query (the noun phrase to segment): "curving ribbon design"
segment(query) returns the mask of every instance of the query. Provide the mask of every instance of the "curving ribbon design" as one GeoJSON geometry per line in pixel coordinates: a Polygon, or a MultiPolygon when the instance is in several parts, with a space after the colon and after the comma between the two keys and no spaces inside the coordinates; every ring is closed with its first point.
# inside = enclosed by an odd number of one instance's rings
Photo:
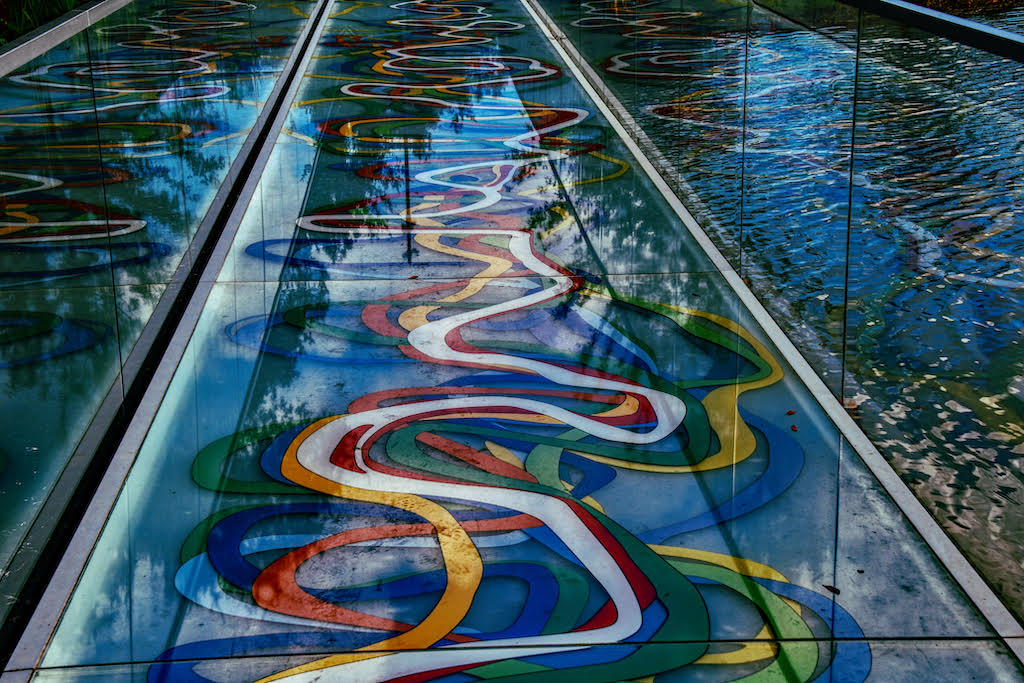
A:
{"type": "Polygon", "coordinates": [[[319,419],[264,425],[218,438],[196,454],[191,473],[196,484],[236,501],[201,523],[184,542],[175,585],[184,598],[212,611],[262,624],[244,635],[176,644],[149,669],[150,680],[208,680],[194,660],[278,653],[310,654],[299,665],[267,673],[260,681],[364,680],[368,681],[481,680],[647,680],[687,666],[719,667],[722,680],[829,680],[834,672],[861,681],[870,670],[870,653],[855,622],[834,600],[789,582],[783,574],[759,562],[680,545],[684,534],[727,524],[783,495],[803,468],[800,444],[768,420],[740,408],[741,396],[778,383],[784,372],[767,347],[737,322],[712,312],[644,300],[561,263],[558,239],[580,228],[568,202],[551,194],[552,166],[587,160],[586,168],[562,180],[564,191],[620,177],[630,168],[588,137],[588,110],[521,101],[516,90],[559,75],[558,67],[495,49],[495,38],[524,28],[479,2],[416,0],[393,5],[405,40],[376,47],[334,93],[366,106],[391,100],[396,110],[318,123],[316,143],[328,150],[346,148],[349,158],[324,170],[407,184],[409,188],[323,208],[298,218],[295,240],[266,240],[249,245],[248,256],[284,264],[283,278],[365,274],[390,292],[373,298],[315,301],[236,321],[224,329],[236,343],[328,375],[340,364],[358,365],[395,383],[404,367],[445,369],[444,382],[376,390],[319,419]],[[667,479],[683,487],[718,476],[745,482],[711,505],[696,504],[656,528],[637,526],[614,499],[643,493],[629,484],[667,479]],[[741,645],[711,646],[713,629],[731,614],[703,597],[706,590],[723,590],[755,610],[762,622],[741,645]],[[815,641],[824,622],[841,641],[825,656],[815,641]],[[423,152],[406,166],[389,147],[398,143],[423,152]],[[404,247],[419,261],[371,257],[404,247]],[[462,115],[472,122],[449,135],[462,115]]]}
{"type": "MultiPolygon", "coordinates": [[[[33,89],[44,88],[71,95],[82,94],[79,107],[73,101],[58,109],[61,115],[94,115],[100,112],[137,107],[158,102],[165,104],[180,101],[215,98],[231,92],[227,85],[187,81],[214,72],[213,62],[225,55],[223,50],[189,46],[180,40],[192,32],[202,34],[247,26],[247,21],[230,14],[257,9],[254,5],[236,0],[218,0],[211,2],[196,0],[181,0],[172,7],[158,9],[137,23],[121,23],[96,28],[97,35],[113,41],[126,54],[121,58],[113,57],[101,60],[44,64],[10,77],[11,81],[33,89]],[[182,81],[168,86],[165,82],[171,79],[182,81]]],[[[48,102],[0,110],[0,120],[14,120],[38,117],[41,112],[49,112],[52,105],[48,102]]]]}

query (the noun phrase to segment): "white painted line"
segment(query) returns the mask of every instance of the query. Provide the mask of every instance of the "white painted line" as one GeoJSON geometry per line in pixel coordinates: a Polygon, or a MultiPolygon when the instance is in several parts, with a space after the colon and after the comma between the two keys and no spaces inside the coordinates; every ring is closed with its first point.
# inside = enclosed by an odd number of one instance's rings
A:
{"type": "MultiPolygon", "coordinates": [[[[316,25],[308,25],[296,40],[296,49],[303,44],[312,31],[309,48],[303,55],[293,53],[282,72],[282,76],[290,71],[296,59],[300,59],[296,76],[285,93],[282,105],[270,127],[265,144],[241,191],[225,228],[201,277],[195,292],[147,389],[134,418],[123,439],[50,583],[7,665],[9,671],[31,670],[38,667],[66,606],[122,488],[165,394],[176,372],[227,254],[241,220],[256,189],[274,144],[278,138],[314,51],[331,13],[325,9],[316,25]]],[[[319,0],[310,16],[315,16],[322,6],[333,4],[334,0],[319,0]]],[[[267,102],[273,102],[273,94],[267,102]]]]}
{"type": "Polygon", "coordinates": [[[86,8],[81,8],[71,11],[51,26],[45,26],[21,40],[17,40],[0,52],[0,78],[36,58],[130,3],[133,0],[104,0],[86,8]]]}
{"type": "Polygon", "coordinates": [[[876,478],[964,591],[1019,660],[1024,661],[1024,629],[932,517],[842,406],[766,309],[761,304],[679,199],[633,137],[641,129],[571,42],[535,0],[521,0],[523,5],[623,142],[701,247],[810,392],[876,478]]]}

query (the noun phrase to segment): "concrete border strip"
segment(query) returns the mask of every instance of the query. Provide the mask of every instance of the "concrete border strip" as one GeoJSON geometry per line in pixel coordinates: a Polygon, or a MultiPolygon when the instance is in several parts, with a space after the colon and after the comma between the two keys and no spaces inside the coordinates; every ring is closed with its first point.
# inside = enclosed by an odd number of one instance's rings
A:
{"type": "Polygon", "coordinates": [[[1024,661],[1024,629],[915,496],[839,402],[774,319],[758,300],[686,208],[633,137],[642,132],[636,122],[568,38],[535,0],[520,0],[528,12],[645,172],[731,287],[847,441],[949,572],[1019,661],[1024,661]]]}
{"type": "Polygon", "coordinates": [[[319,17],[308,25],[295,44],[306,49],[294,51],[282,73],[295,73],[280,99],[276,115],[267,127],[266,140],[235,201],[226,225],[200,278],[199,283],[147,388],[138,410],[123,438],[77,530],[5,669],[4,677],[38,667],[103,528],[126,481],[127,477],[187,347],[208,297],[222,268],[237,230],[260,181],[264,169],[289,112],[315,48],[331,14],[329,10],[336,0],[319,0],[310,17],[319,17]]]}

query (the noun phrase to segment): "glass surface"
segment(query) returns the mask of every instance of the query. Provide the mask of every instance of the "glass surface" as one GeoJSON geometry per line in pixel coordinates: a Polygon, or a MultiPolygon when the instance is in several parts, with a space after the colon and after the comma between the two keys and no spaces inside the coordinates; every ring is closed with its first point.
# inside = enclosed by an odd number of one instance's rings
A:
{"type": "Polygon", "coordinates": [[[719,238],[724,252],[731,258],[737,257],[744,197],[742,181],[744,130],[743,107],[747,46],[747,4],[742,2],[596,2],[582,3],[548,0],[541,3],[638,123],[641,135],[656,144],[651,156],[675,173],[668,176],[700,223],[719,238]]]}
{"type": "Polygon", "coordinates": [[[763,7],[740,2],[571,3],[548,0],[542,3],[641,127],[652,156],[663,163],[681,198],[778,319],[783,320],[802,344],[819,348],[808,358],[836,394],[840,393],[845,277],[845,259],[856,35],[839,20],[824,22],[820,31],[802,30],[785,17],[763,7]]]}
{"type": "Polygon", "coordinates": [[[75,82],[54,86],[64,73],[89,64],[91,57],[88,35],[81,33],[0,80],[0,195],[3,201],[2,230],[0,237],[0,284],[5,290],[46,286],[111,286],[110,251],[105,240],[107,216],[104,187],[117,178],[103,167],[96,133],[97,125],[91,93],[75,82]]]}
{"type": "MultiPolygon", "coordinates": [[[[79,237],[105,233],[107,217],[102,187],[111,178],[101,164],[91,97],[85,106],[81,93],[71,88],[52,88],[45,85],[49,75],[64,72],[67,64],[89,64],[90,52],[87,37],[80,34],[0,81],[0,426],[4,434],[0,464],[0,568],[6,569],[108,389],[120,390],[118,316],[107,241],[79,237]]],[[[0,617],[6,616],[14,595],[0,595],[0,617]]]]}
{"type": "Polygon", "coordinates": [[[827,31],[810,31],[794,26],[790,19],[755,5],[751,11],[744,106],[745,120],[742,233],[742,271],[773,316],[790,330],[832,392],[839,395],[842,384],[843,321],[846,304],[845,288],[854,86],[856,52],[849,32],[835,22],[826,22],[827,31]]]}
{"type": "Polygon", "coordinates": [[[286,134],[274,153],[269,172],[293,179],[289,192],[261,187],[262,214],[248,215],[231,256],[227,277],[234,280],[262,279],[266,273],[262,260],[281,268],[281,279],[335,279],[408,277],[450,277],[475,274],[480,269],[451,260],[428,264],[417,256],[424,246],[407,235],[374,235],[374,227],[453,225],[445,216],[480,221],[500,191],[516,194],[517,204],[502,207],[501,229],[535,229],[547,253],[579,274],[712,271],[707,256],[681,239],[673,213],[642,174],[633,169],[624,147],[604,121],[589,110],[578,84],[550,68],[551,47],[517,32],[502,36],[501,44],[482,45],[480,59],[493,59],[521,48],[541,63],[515,59],[482,89],[444,88],[433,97],[374,97],[374,81],[364,83],[347,73],[377,76],[353,46],[390,43],[357,33],[366,28],[345,28],[345,14],[339,20],[340,35],[322,42],[285,125],[286,134]],[[306,214],[299,222],[308,232],[293,240],[295,215],[288,210],[301,200],[306,214]],[[533,93],[556,100],[566,120],[554,119],[549,108],[533,101],[533,93]],[[538,145],[550,151],[546,158],[529,157],[529,147],[538,145]],[[437,187],[460,190],[441,205],[437,187]],[[564,140],[559,133],[572,125],[574,140],[564,140]],[[370,257],[378,262],[372,274],[364,267],[370,257]],[[338,246],[337,234],[349,235],[338,246]],[[380,248],[388,254],[366,255],[380,248]]]}
{"type": "Polygon", "coordinates": [[[581,97],[517,4],[479,6],[407,3],[348,6],[330,21],[308,78],[164,399],[43,659],[43,668],[71,676],[82,665],[123,678],[227,680],[292,679],[469,681],[531,674],[547,680],[735,680],[753,674],[771,680],[889,680],[897,673],[928,672],[936,661],[1009,679],[1022,674],[984,622],[866,470],[717,272],[608,132],[593,103],[581,97]]]}

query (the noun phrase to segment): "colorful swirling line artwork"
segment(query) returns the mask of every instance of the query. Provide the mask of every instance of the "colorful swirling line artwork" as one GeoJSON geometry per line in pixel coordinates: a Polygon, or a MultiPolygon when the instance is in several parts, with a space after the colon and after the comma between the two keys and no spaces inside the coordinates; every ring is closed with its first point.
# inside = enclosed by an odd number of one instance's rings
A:
{"type": "MultiPolygon", "coordinates": [[[[183,143],[208,145],[247,133],[247,128],[232,130],[238,123],[224,118],[177,121],[144,113],[153,106],[188,116],[181,103],[201,100],[238,98],[233,82],[249,72],[260,72],[260,60],[272,59],[259,51],[273,46],[275,54],[289,46],[282,36],[253,36],[255,5],[234,0],[207,2],[182,0],[143,7],[135,21],[111,20],[92,30],[98,53],[55,61],[45,58],[4,79],[11,94],[8,105],[0,110],[0,126],[6,135],[0,148],[10,159],[0,174],[0,196],[6,220],[0,223],[1,244],[86,240],[127,235],[144,229],[148,221],[84,202],[38,193],[104,187],[135,179],[122,167],[124,160],[180,154],[183,143]],[[117,118],[121,109],[137,112],[132,118],[117,118]]],[[[209,116],[210,112],[196,107],[195,114],[209,116]]]]}
{"type": "MultiPolygon", "coordinates": [[[[505,646],[520,648],[501,674],[565,675],[567,669],[600,667],[600,680],[622,680],[692,664],[740,667],[756,663],[767,678],[792,664],[803,679],[822,671],[816,642],[788,643],[812,636],[806,617],[833,620],[835,636],[861,638],[856,622],[829,598],[788,582],[782,574],[756,561],[667,544],[674,536],[728,522],[763,506],[784,493],[803,466],[802,450],[783,430],[751,414],[732,424],[738,394],[779,381],[779,367],[754,337],[726,317],[622,297],[548,267],[527,277],[497,278],[499,287],[521,294],[490,305],[463,298],[474,282],[421,286],[379,301],[337,302],[301,307],[259,322],[262,329],[285,326],[326,338],[396,349],[410,357],[480,370],[448,386],[412,387],[376,392],[353,401],[346,413],[300,424],[273,424],[226,436],[204,447],[193,462],[192,477],[202,487],[225,494],[304,498],[314,492],[331,496],[327,501],[244,505],[222,510],[197,528],[183,546],[176,587],[189,600],[224,614],[319,629],[189,643],[168,650],[151,670],[153,680],[205,680],[189,673],[194,660],[291,648],[355,650],[285,674],[294,680],[310,679],[326,670],[352,680],[374,680],[382,664],[395,681],[406,675],[462,671],[481,678],[505,646]],[[638,471],[679,475],[731,470],[736,451],[741,460],[768,455],[768,467],[748,462],[754,481],[717,507],[642,533],[631,533],[606,515],[594,497],[621,472],[638,471]],[[611,306],[664,318],[685,333],[743,354],[752,371],[744,376],[686,382],[668,380],[639,340],[631,339],[592,309],[611,306]],[[403,547],[431,547],[438,544],[444,568],[413,572],[397,557],[357,584],[303,585],[302,567],[322,554],[370,546],[400,557],[403,547]],[[708,613],[696,586],[725,586],[766,614],[760,638],[787,640],[780,646],[756,641],[729,655],[705,652],[711,620],[729,616],[708,613]],[[461,624],[478,592],[510,576],[527,583],[527,594],[514,622],[491,633],[461,624]],[[562,323],[592,337],[596,351],[585,366],[549,347],[466,341],[475,331],[530,331],[539,339],[562,323]],[[415,624],[374,614],[377,599],[408,603],[416,613],[434,604],[415,624]],[[244,470],[233,477],[235,457],[258,465],[263,480],[244,470]],[[373,655],[401,649],[385,666],[373,655]],[[692,643],[665,651],[657,641],[692,643]],[[418,651],[436,646],[444,655],[427,657],[418,651]],[[281,555],[264,567],[258,553],[281,555]],[[619,649],[590,646],[609,642],[627,643],[619,649]],[[545,288],[544,272],[558,280],[545,288]]],[[[871,657],[864,642],[841,642],[829,667],[866,675],[871,657]]],[[[235,338],[255,321],[245,320],[227,330],[235,338]]],[[[543,260],[535,253],[524,266],[539,267],[543,260]]],[[[326,352],[308,351],[309,357],[322,362],[326,352]]],[[[459,244],[480,236],[468,229],[459,244]]],[[[266,343],[265,353],[288,352],[266,343]]]]}
{"type": "Polygon", "coordinates": [[[559,77],[559,66],[497,48],[498,40],[525,27],[487,3],[415,0],[394,4],[388,25],[403,36],[362,52],[368,70],[350,69],[330,94],[341,102],[390,103],[396,110],[318,122],[319,173],[402,180],[408,189],[332,205],[298,217],[295,239],[254,241],[245,252],[317,278],[366,276],[389,294],[321,299],[237,320],[223,330],[238,346],[299,364],[329,381],[339,363],[377,373],[392,385],[429,367],[449,369],[456,378],[369,392],[316,419],[264,424],[225,435],[201,448],[190,467],[199,488],[245,502],[217,509],[183,540],[174,586],[188,602],[260,628],[179,643],[163,652],[149,670],[149,680],[215,680],[195,662],[286,653],[306,655],[304,662],[267,674],[260,681],[579,680],[647,680],[684,667],[710,667],[741,680],[864,680],[872,657],[855,620],[833,598],[796,584],[765,563],[677,543],[686,534],[739,520],[784,495],[805,465],[803,449],[785,429],[740,407],[742,395],[778,384],[784,372],[768,347],[732,318],[695,307],[650,301],[613,286],[607,278],[577,271],[541,245],[546,236],[574,229],[571,211],[543,191],[539,180],[554,164],[585,156],[601,160],[605,181],[625,174],[628,163],[572,137],[593,114],[583,107],[525,102],[516,89],[559,77]],[[645,529],[614,519],[600,500],[608,489],[632,475],[745,481],[715,503],[645,529]],[[711,590],[725,590],[759,621],[744,642],[715,644],[713,635],[732,614],[704,597],[711,590]],[[395,244],[417,249],[420,266],[412,275],[397,261],[364,259],[395,244]],[[393,150],[360,164],[360,151],[404,145],[423,152],[406,165],[393,150]],[[706,359],[701,370],[660,357],[666,349],[689,348],[706,359]],[[430,140],[397,129],[412,124],[434,125],[430,140]],[[455,116],[465,116],[459,135],[442,135],[455,116]]]}
{"type": "MultiPolygon", "coordinates": [[[[179,0],[170,6],[157,8],[150,14],[133,23],[119,22],[97,28],[95,32],[101,43],[105,39],[114,40],[124,55],[103,60],[44,64],[9,77],[11,81],[31,89],[44,88],[80,96],[59,109],[60,114],[91,116],[101,112],[142,106],[156,102],[170,106],[174,102],[220,97],[230,92],[230,87],[222,83],[191,83],[187,80],[213,73],[213,62],[225,57],[225,50],[192,46],[182,40],[192,33],[226,32],[249,26],[242,12],[256,9],[255,5],[237,0],[218,0],[212,3],[193,0],[179,0]]],[[[29,119],[38,117],[40,111],[49,113],[51,104],[47,102],[2,112],[3,119],[29,119]]]]}

